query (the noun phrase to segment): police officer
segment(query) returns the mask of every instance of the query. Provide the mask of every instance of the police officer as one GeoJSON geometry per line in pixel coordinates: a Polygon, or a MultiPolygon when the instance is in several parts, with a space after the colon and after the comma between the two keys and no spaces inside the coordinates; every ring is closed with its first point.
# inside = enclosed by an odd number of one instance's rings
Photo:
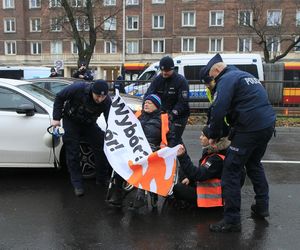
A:
{"type": "Polygon", "coordinates": [[[73,76],[74,78],[78,78],[86,80],[91,81],[93,80],[93,76],[90,70],[88,70],[86,66],[86,62],[82,61],[80,64],[80,65],[79,69],[74,72],[73,76]]]}
{"type": "Polygon", "coordinates": [[[251,207],[252,213],[256,216],[263,218],[269,216],[269,190],[267,181],[261,160],[265,152],[268,143],[274,132],[274,128],[276,116],[274,111],[270,103],[266,92],[260,81],[250,74],[240,70],[233,66],[227,66],[223,61],[220,55],[216,54],[208,63],[205,68],[203,75],[211,77],[216,81],[216,89],[211,109],[209,140],[210,145],[214,145],[221,136],[224,116],[229,115],[228,121],[232,129],[230,133],[231,144],[227,152],[224,162],[222,177],[223,198],[225,203],[224,208],[224,218],[217,223],[210,225],[210,230],[214,232],[228,232],[241,230],[240,216],[241,196],[241,188],[240,183],[242,170],[245,165],[247,174],[253,185],[255,193],[255,202],[251,207]]]}
{"type": "Polygon", "coordinates": [[[172,118],[176,140],[181,144],[181,138],[188,120],[190,114],[189,103],[189,88],[187,80],[181,75],[174,71],[174,62],[172,58],[168,56],[164,56],[160,61],[159,65],[161,72],[152,82],[146,92],[144,96],[145,98],[151,94],[155,94],[159,96],[161,100],[162,104],[161,109],[165,112],[169,113],[172,118]]]}
{"type": "Polygon", "coordinates": [[[52,68],[51,66],[50,73],[49,77],[58,77],[59,75],[53,66],[52,68]]]}
{"type": "Polygon", "coordinates": [[[63,125],[65,132],[63,138],[63,142],[65,146],[67,164],[75,194],[77,196],[82,196],[84,193],[79,155],[80,151],[80,140],[83,139],[87,141],[93,150],[95,159],[96,171],[96,181],[103,184],[107,181],[108,175],[108,163],[103,151],[104,133],[99,127],[96,122],[99,116],[103,113],[106,120],[107,120],[111,103],[111,99],[108,93],[108,85],[106,81],[102,80],[97,80],[93,83],[89,84],[82,82],[71,84],[59,92],[56,96],[53,109],[53,116],[52,125],[55,127],[61,125],[60,121],[63,117],[63,125]]]}
{"type": "Polygon", "coordinates": [[[120,93],[126,93],[125,88],[125,83],[123,78],[122,75],[119,75],[113,85],[114,91],[117,89],[118,89],[120,93]]]}

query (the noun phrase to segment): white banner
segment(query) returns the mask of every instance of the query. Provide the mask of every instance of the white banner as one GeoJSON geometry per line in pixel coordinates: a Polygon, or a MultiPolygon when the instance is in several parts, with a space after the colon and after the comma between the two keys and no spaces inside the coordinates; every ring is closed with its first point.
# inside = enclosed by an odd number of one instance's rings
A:
{"type": "Polygon", "coordinates": [[[136,187],[162,195],[166,196],[172,188],[176,169],[176,156],[178,147],[170,148],[167,147],[153,153],[145,136],[139,120],[135,116],[118,93],[116,93],[110,109],[105,136],[104,151],[110,164],[119,175],[129,183],[136,187]]]}

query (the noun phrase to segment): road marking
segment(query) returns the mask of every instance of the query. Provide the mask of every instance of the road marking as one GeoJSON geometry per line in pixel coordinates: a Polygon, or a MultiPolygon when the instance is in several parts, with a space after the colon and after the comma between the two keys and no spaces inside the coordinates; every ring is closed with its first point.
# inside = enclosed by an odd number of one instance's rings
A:
{"type": "Polygon", "coordinates": [[[288,164],[300,164],[300,161],[283,161],[269,160],[263,160],[260,162],[265,163],[273,163],[288,164]]]}

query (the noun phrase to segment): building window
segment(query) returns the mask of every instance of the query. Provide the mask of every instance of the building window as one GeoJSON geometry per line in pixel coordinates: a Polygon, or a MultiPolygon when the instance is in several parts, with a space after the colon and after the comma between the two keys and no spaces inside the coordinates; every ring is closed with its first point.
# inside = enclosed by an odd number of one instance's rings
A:
{"type": "Polygon", "coordinates": [[[188,12],[184,11],[183,13],[182,11],[182,26],[185,27],[190,27],[190,26],[194,27],[196,24],[195,19],[196,21],[196,13],[194,12],[188,12]]]}
{"type": "MultiPolygon", "coordinates": [[[[78,45],[77,47],[76,41],[71,41],[71,53],[74,54],[78,54],[78,45]]],[[[87,48],[87,44],[85,43],[83,43],[83,49],[86,49],[87,48]]]]}
{"type": "Polygon", "coordinates": [[[86,0],[71,0],[71,6],[74,7],[85,7],[86,5],[86,0]]]}
{"type": "Polygon", "coordinates": [[[277,26],[281,25],[281,21],[282,11],[280,10],[268,10],[267,13],[267,26],[277,26]]]}
{"type": "Polygon", "coordinates": [[[224,26],[224,11],[222,10],[218,11],[210,11],[210,18],[209,22],[210,26],[224,26]]]}
{"type": "Polygon", "coordinates": [[[29,8],[41,8],[41,0],[29,0],[29,8]]]}
{"type": "Polygon", "coordinates": [[[105,18],[106,20],[104,22],[104,30],[116,30],[116,19],[115,17],[111,17],[109,18],[105,18]]]}
{"type": "Polygon", "coordinates": [[[152,28],[155,29],[164,29],[164,16],[162,15],[153,15],[152,18],[152,28]]]}
{"type": "Polygon", "coordinates": [[[4,32],[7,33],[11,33],[16,32],[16,22],[15,18],[5,18],[4,21],[4,32]]]}
{"type": "Polygon", "coordinates": [[[63,41],[52,41],[50,46],[50,50],[51,54],[62,54],[63,49],[62,42],[63,41]]]}
{"type": "Polygon", "coordinates": [[[152,4],[164,4],[165,2],[165,0],[152,0],[152,4]]]}
{"type": "Polygon", "coordinates": [[[152,53],[164,53],[165,51],[165,40],[163,39],[153,39],[152,42],[152,53]]]}
{"type": "Polygon", "coordinates": [[[296,13],[296,26],[300,26],[300,10],[297,10],[296,13]]]}
{"type": "Polygon", "coordinates": [[[36,55],[37,55],[41,54],[42,46],[40,42],[31,42],[31,54],[36,55]]]}
{"type": "MultiPolygon", "coordinates": [[[[298,42],[294,47],[294,51],[296,52],[300,52],[300,42],[298,42]]],[[[298,35],[295,39],[295,42],[298,38],[299,40],[299,36],[298,35]]]]}
{"type": "Polygon", "coordinates": [[[241,52],[251,52],[252,50],[252,39],[250,38],[238,38],[238,51],[241,52]]]}
{"type": "Polygon", "coordinates": [[[209,51],[212,52],[222,52],[223,50],[223,38],[210,38],[209,41],[209,51]]]}
{"type": "Polygon", "coordinates": [[[126,44],[126,53],[129,54],[138,54],[139,52],[139,41],[137,40],[133,41],[127,41],[126,44]]]}
{"type": "Polygon", "coordinates": [[[62,31],[62,26],[59,18],[54,18],[50,19],[50,30],[53,32],[58,32],[62,31]]]}
{"type": "Polygon", "coordinates": [[[137,16],[127,16],[127,20],[126,27],[127,30],[138,30],[139,28],[139,17],[137,16]]]}
{"type": "Polygon", "coordinates": [[[13,0],[3,0],[3,8],[6,9],[15,8],[15,1],[13,0]]]}
{"type": "Polygon", "coordinates": [[[139,4],[139,0],[126,0],[126,5],[138,5],[139,4]]]}
{"type": "Polygon", "coordinates": [[[105,41],[104,46],[104,52],[107,54],[115,54],[117,51],[117,46],[115,41],[105,41]]]}
{"type": "Polygon", "coordinates": [[[5,54],[8,55],[15,55],[17,54],[16,41],[5,41],[5,54]]]}
{"type": "Polygon", "coordinates": [[[253,12],[249,10],[243,10],[239,11],[239,20],[238,18],[239,25],[244,26],[249,26],[253,24],[253,12]]]}
{"type": "Polygon", "coordinates": [[[196,40],[195,38],[189,38],[183,37],[181,40],[181,51],[184,52],[195,52],[195,48],[196,40]]]}
{"type": "Polygon", "coordinates": [[[280,41],[279,37],[271,37],[267,38],[267,48],[269,52],[279,52],[280,50],[280,41]]]}
{"type": "Polygon", "coordinates": [[[41,30],[41,19],[39,18],[31,18],[30,21],[30,31],[33,32],[40,32],[41,30]]]}
{"type": "Polygon", "coordinates": [[[61,7],[61,0],[49,0],[49,8],[61,7]]]}
{"type": "Polygon", "coordinates": [[[116,0],[104,0],[103,4],[105,5],[103,6],[115,6],[116,4],[116,0]]]}

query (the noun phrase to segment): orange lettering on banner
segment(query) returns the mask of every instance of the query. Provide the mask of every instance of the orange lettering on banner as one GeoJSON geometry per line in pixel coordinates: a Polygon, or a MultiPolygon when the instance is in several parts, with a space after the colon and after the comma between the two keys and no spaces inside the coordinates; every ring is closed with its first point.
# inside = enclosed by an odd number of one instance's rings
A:
{"type": "Polygon", "coordinates": [[[132,169],[133,173],[127,181],[129,183],[138,188],[140,184],[144,190],[150,191],[150,182],[154,179],[156,183],[157,189],[157,194],[165,196],[168,194],[173,183],[173,179],[175,174],[175,167],[176,161],[174,161],[172,168],[172,172],[171,176],[167,179],[165,179],[166,169],[166,165],[164,159],[158,156],[157,151],[148,156],[148,168],[143,176],[142,169],[142,165],[135,164],[131,161],[128,162],[129,167],[132,169]]]}

